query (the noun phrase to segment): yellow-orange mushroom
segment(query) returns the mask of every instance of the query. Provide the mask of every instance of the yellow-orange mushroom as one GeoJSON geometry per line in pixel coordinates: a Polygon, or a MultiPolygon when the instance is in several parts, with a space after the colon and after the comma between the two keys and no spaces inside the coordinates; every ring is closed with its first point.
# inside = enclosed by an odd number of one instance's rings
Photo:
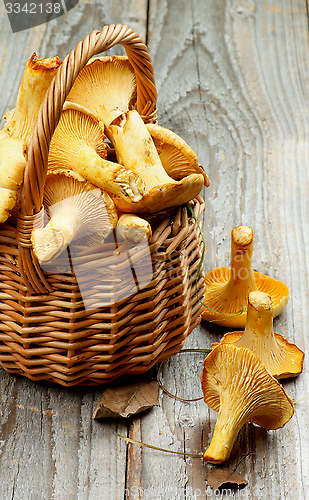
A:
{"type": "Polygon", "coordinates": [[[209,321],[228,327],[245,328],[247,313],[248,296],[251,291],[260,291],[266,293],[271,297],[272,303],[272,313],[274,318],[281,313],[287,304],[289,296],[289,291],[287,286],[282,282],[274,279],[266,275],[254,271],[252,265],[253,246],[254,236],[251,227],[241,225],[233,229],[231,233],[231,258],[230,267],[222,267],[216,268],[206,274],[205,280],[206,286],[206,291],[204,299],[205,309],[202,316],[204,320],[209,321]]]}

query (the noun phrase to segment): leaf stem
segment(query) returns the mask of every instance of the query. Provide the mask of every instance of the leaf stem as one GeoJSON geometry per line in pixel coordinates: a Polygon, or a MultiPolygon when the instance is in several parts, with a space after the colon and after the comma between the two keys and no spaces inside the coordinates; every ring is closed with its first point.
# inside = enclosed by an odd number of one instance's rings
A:
{"type": "Polygon", "coordinates": [[[184,456],[190,456],[200,458],[204,457],[203,456],[203,454],[193,453],[183,452],[179,452],[172,450],[170,450],[156,446],[146,443],[140,442],[122,435],[111,429],[113,433],[117,435],[118,437],[122,439],[128,443],[135,444],[145,447],[173,454],[184,456]]]}

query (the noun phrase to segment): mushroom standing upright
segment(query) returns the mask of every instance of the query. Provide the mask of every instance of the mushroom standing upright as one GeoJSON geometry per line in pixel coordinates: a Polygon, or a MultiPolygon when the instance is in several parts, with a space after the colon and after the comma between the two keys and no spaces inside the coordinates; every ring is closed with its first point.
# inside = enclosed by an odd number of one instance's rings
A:
{"type": "Polygon", "coordinates": [[[17,193],[22,182],[26,163],[26,148],[30,140],[38,113],[41,104],[52,79],[61,63],[60,59],[57,57],[46,59],[39,59],[35,52],[28,61],[23,76],[19,91],[15,109],[5,113],[4,117],[6,123],[0,133],[0,222],[2,223],[8,218],[16,203],[17,197],[17,193]]]}
{"type": "MultiPolygon", "coordinates": [[[[248,300],[247,316],[245,330],[226,333],[221,340],[220,344],[233,343],[238,346],[244,346],[255,353],[273,376],[278,379],[296,376],[301,373],[303,364],[304,354],[296,345],[288,341],[281,335],[274,333],[273,326],[272,302],[270,297],[266,293],[255,291],[257,292],[250,292],[248,300]]],[[[214,347],[219,344],[213,344],[214,347]]]]}
{"type": "Polygon", "coordinates": [[[245,328],[247,313],[248,296],[251,291],[261,291],[268,294],[271,298],[272,302],[272,313],[274,318],[281,313],[287,304],[289,296],[289,291],[287,286],[282,282],[274,279],[266,275],[254,271],[252,266],[253,244],[254,236],[251,227],[241,225],[235,228],[231,232],[231,259],[230,268],[226,267],[216,268],[207,273],[205,279],[206,287],[206,291],[203,303],[205,307],[202,317],[205,320],[228,327],[245,328]]]}
{"type": "Polygon", "coordinates": [[[238,347],[233,344],[221,344],[212,350],[205,360],[201,378],[204,401],[214,410],[218,412],[218,416],[211,442],[203,457],[204,461],[216,464],[226,461],[229,457],[241,427],[249,421],[268,430],[281,428],[293,417],[294,409],[292,401],[278,381],[270,374],[256,355],[245,347],[238,347]]]}
{"type": "Polygon", "coordinates": [[[126,200],[115,195],[114,200],[118,209],[124,212],[143,213],[152,213],[186,203],[199,194],[204,184],[204,175],[200,173],[192,173],[177,181],[171,178],[164,169],[153,141],[139,113],[132,107],[136,97],[136,80],[134,72],[126,58],[112,57],[91,60],[80,73],[73,86],[67,98],[64,109],[71,108],[79,109],[98,119],[107,136],[114,145],[118,162],[137,174],[143,181],[143,197],[139,200],[126,200]]]}

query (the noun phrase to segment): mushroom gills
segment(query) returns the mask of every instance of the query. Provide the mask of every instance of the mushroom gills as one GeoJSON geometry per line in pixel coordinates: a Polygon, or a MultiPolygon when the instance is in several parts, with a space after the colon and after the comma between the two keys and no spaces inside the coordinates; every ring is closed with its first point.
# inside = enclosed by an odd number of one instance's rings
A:
{"type": "Polygon", "coordinates": [[[80,174],[91,183],[113,195],[116,195],[121,198],[135,202],[139,201],[142,197],[144,190],[143,183],[137,174],[117,163],[112,162],[105,159],[106,153],[106,146],[104,142],[105,137],[97,121],[90,116],[82,113],[76,110],[68,109],[62,113],[60,120],[52,138],[49,151],[48,166],[50,170],[56,169],[60,167],[75,171],[80,174]]]}
{"type": "Polygon", "coordinates": [[[44,205],[50,217],[48,224],[43,228],[37,228],[32,231],[31,239],[34,253],[40,262],[49,262],[55,258],[76,238],[80,239],[87,236],[87,244],[102,244],[117,224],[118,216],[113,202],[108,194],[90,183],[73,171],[60,169],[48,172],[44,192],[44,205]]]}
{"type": "Polygon", "coordinates": [[[258,425],[268,430],[281,428],[291,419],[294,413],[294,409],[292,401],[278,381],[271,375],[256,355],[244,346],[238,347],[233,344],[220,344],[212,350],[205,360],[201,379],[204,401],[214,410],[218,412],[218,416],[211,442],[203,456],[204,461],[216,464],[226,461],[229,457],[239,432],[243,425],[248,422],[258,425]]]}
{"type": "MultiPolygon", "coordinates": [[[[256,291],[257,292],[250,292],[248,300],[247,316],[245,330],[226,333],[221,340],[220,344],[229,343],[233,343],[238,346],[243,346],[255,353],[273,376],[278,379],[296,376],[302,372],[304,353],[294,344],[290,342],[281,335],[274,333],[273,326],[273,314],[271,297],[264,293],[256,291]]],[[[219,344],[213,344],[214,347],[219,344]]]]}
{"type": "Polygon", "coordinates": [[[153,140],[163,166],[168,175],[175,180],[180,180],[193,173],[202,174],[204,178],[204,186],[209,187],[210,183],[209,178],[204,169],[200,164],[196,154],[183,139],[169,129],[162,127],[157,124],[148,123],[146,127],[153,140]]]}

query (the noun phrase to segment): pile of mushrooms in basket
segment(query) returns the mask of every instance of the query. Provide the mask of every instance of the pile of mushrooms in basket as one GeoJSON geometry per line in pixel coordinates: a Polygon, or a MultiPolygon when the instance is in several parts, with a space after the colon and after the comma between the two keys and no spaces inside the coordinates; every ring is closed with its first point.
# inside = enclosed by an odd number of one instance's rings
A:
{"type": "MultiPolygon", "coordinates": [[[[90,60],[76,80],[64,105],[62,115],[51,141],[44,195],[44,207],[49,219],[44,228],[33,229],[31,239],[34,252],[40,263],[50,262],[62,252],[74,239],[86,245],[102,244],[114,229],[118,239],[134,244],[151,237],[151,226],[147,219],[153,214],[184,204],[198,195],[204,185],[208,186],[209,180],[194,151],[176,134],[156,124],[145,124],[135,108],[137,89],[135,72],[126,56],[105,56],[90,60]]],[[[1,132],[1,197],[0,222],[4,222],[18,203],[18,195],[26,162],[24,154],[33,128],[38,110],[47,88],[61,61],[57,57],[50,59],[38,59],[34,53],[25,69],[15,110],[4,115],[7,121],[1,132]]]]}

